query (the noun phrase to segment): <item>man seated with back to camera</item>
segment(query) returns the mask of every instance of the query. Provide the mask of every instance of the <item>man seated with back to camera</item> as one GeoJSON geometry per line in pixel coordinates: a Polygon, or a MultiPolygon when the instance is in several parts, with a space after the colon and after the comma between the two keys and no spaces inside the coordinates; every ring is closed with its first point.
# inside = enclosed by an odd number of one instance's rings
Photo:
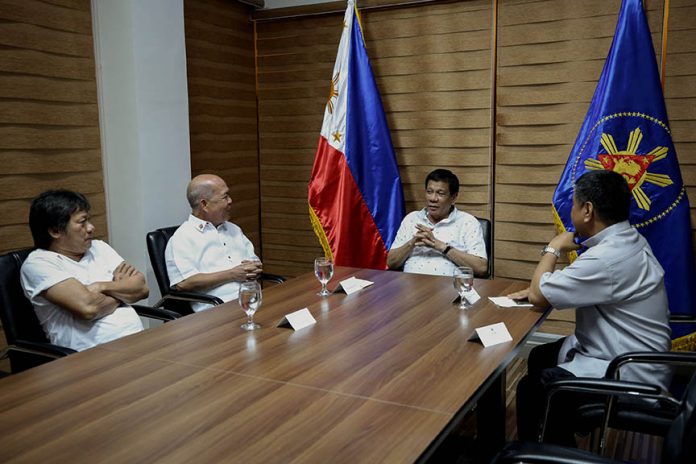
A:
{"type": "Polygon", "coordinates": [[[51,343],[80,351],[143,330],[142,322],[130,304],[147,297],[149,291],[142,273],[126,262],[105,242],[93,239],[94,227],[90,221],[90,204],[82,194],[65,190],[52,190],[43,193],[33,200],[30,210],[29,223],[36,250],[30,253],[21,268],[21,285],[51,343]]]}
{"type": "MultiPolygon", "coordinates": [[[[255,254],[253,244],[243,233],[241,228],[229,221],[231,213],[232,200],[229,194],[229,189],[224,180],[218,176],[204,173],[191,180],[187,189],[187,199],[191,208],[191,213],[187,221],[179,227],[168,242],[165,252],[167,270],[171,285],[182,291],[195,291],[202,292],[218,297],[226,302],[237,299],[241,282],[259,279],[262,272],[262,263],[255,254]]],[[[199,311],[212,308],[208,303],[192,303],[192,310],[199,311]]]]}
{"type": "MultiPolygon", "coordinates": [[[[509,295],[516,299],[528,298],[537,307],[576,308],[576,325],[574,335],[534,348],[529,355],[528,373],[519,383],[517,389],[517,412],[519,440],[536,441],[545,405],[545,386],[555,380],[579,377],[603,378],[611,360],[624,353],[635,351],[668,351],[671,346],[667,296],[664,284],[664,272],[645,238],[628,223],[632,195],[624,178],[615,172],[602,170],[586,172],[575,184],[571,217],[575,232],[564,232],[552,239],[544,249],[528,289],[509,295]],[[561,253],[577,250],[582,247],[587,248],[575,261],[562,270],[554,270],[561,253]],[[576,243],[576,237],[581,240],[581,246],[576,243]]],[[[571,446],[575,446],[573,413],[581,404],[599,401],[595,398],[569,393],[558,395],[552,404],[552,415],[546,428],[545,441],[571,446]]],[[[632,364],[621,369],[621,379],[667,387],[670,369],[632,364]]]]}
{"type": "Polygon", "coordinates": [[[445,169],[436,169],[428,174],[425,180],[426,207],[422,210],[411,212],[403,219],[387,257],[387,264],[390,269],[398,269],[402,267],[405,272],[448,276],[452,276],[457,266],[470,266],[476,274],[485,274],[488,268],[488,259],[480,223],[474,216],[457,209],[455,205],[459,190],[459,180],[455,174],[445,169]]]}

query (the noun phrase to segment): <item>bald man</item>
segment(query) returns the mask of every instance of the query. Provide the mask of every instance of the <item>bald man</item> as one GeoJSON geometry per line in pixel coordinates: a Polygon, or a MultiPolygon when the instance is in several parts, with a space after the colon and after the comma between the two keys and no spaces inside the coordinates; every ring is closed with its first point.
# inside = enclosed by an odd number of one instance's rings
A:
{"type": "MultiPolygon", "coordinates": [[[[193,178],[187,187],[187,198],[192,210],[188,220],[179,227],[167,244],[165,257],[171,285],[182,291],[196,291],[214,295],[226,302],[237,298],[241,282],[258,279],[262,271],[262,264],[255,254],[253,245],[238,226],[229,221],[232,202],[226,182],[216,175],[204,174],[193,178]]],[[[197,311],[208,309],[213,306],[203,303],[192,303],[192,310],[197,311]]]]}

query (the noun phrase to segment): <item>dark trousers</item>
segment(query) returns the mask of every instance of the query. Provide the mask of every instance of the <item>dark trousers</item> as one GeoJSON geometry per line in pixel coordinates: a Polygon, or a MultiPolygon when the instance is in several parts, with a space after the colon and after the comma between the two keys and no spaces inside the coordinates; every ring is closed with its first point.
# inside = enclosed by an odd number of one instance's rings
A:
{"type": "MultiPolygon", "coordinates": [[[[516,398],[518,438],[522,441],[537,441],[546,405],[545,387],[552,381],[576,377],[570,372],[557,366],[557,357],[564,339],[535,347],[530,353],[528,363],[528,374],[518,382],[516,398]]],[[[573,422],[572,418],[577,407],[584,401],[580,395],[561,393],[554,396],[545,435],[544,442],[548,442],[568,446],[575,446],[573,422]]]]}

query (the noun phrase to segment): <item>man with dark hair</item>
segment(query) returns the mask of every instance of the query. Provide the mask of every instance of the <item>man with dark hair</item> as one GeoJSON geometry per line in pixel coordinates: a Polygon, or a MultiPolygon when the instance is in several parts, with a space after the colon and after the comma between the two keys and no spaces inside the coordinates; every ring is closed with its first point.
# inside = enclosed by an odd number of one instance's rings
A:
{"type": "MultiPolygon", "coordinates": [[[[571,218],[576,232],[565,232],[552,239],[544,249],[528,289],[509,296],[513,298],[526,298],[537,307],[552,306],[557,309],[576,308],[576,326],[574,334],[559,341],[534,348],[529,356],[528,373],[518,384],[517,393],[518,434],[521,440],[536,440],[545,403],[545,386],[554,380],[577,377],[602,378],[611,360],[621,354],[633,351],[668,351],[671,345],[666,291],[663,280],[664,272],[646,240],[628,223],[631,194],[624,178],[614,171],[588,171],[576,181],[571,218]],[[560,253],[578,250],[582,247],[586,249],[575,261],[562,270],[554,270],[560,253]]],[[[578,405],[589,400],[575,396],[554,402],[553,415],[545,439],[565,445],[574,445],[572,413],[578,405]]],[[[667,386],[669,370],[632,365],[621,370],[622,379],[667,386]]]]}
{"type": "MultiPolygon", "coordinates": [[[[225,302],[237,298],[241,282],[258,279],[262,271],[262,264],[255,254],[253,245],[238,226],[229,222],[232,202],[228,187],[223,179],[216,175],[204,174],[193,178],[187,187],[187,198],[192,210],[188,220],[179,227],[167,244],[165,256],[170,283],[180,290],[204,292],[219,297],[225,302]]],[[[213,307],[204,303],[192,303],[193,311],[200,311],[213,307]]]]}
{"type": "Polygon", "coordinates": [[[459,189],[459,181],[455,174],[445,169],[436,169],[428,174],[425,180],[426,207],[422,210],[409,213],[402,222],[387,257],[387,263],[390,269],[397,269],[403,266],[405,272],[451,276],[457,266],[470,266],[477,275],[487,272],[488,263],[482,231],[478,220],[473,216],[457,209],[455,205],[459,189]]]}
{"type": "Polygon", "coordinates": [[[89,216],[90,204],[82,194],[65,190],[51,190],[43,193],[32,201],[29,218],[30,226],[36,249],[28,256],[21,269],[21,283],[27,297],[32,303],[38,318],[50,342],[80,351],[143,330],[139,317],[129,304],[148,296],[148,291],[143,274],[127,263],[106,243],[92,238],[94,229],[89,216]]]}

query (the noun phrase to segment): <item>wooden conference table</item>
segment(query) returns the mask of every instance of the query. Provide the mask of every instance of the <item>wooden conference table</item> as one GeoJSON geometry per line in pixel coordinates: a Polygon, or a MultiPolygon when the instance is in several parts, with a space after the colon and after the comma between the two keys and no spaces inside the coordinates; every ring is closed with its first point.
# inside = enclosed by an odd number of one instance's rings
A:
{"type": "Polygon", "coordinates": [[[0,462],[168,462],[352,462],[401,462],[428,461],[438,446],[477,402],[480,433],[497,446],[504,438],[504,370],[522,344],[546,315],[542,311],[521,308],[505,309],[495,307],[485,297],[505,294],[523,287],[521,283],[504,280],[476,280],[475,287],[483,298],[471,310],[461,311],[451,301],[456,295],[450,278],[338,267],[329,288],[353,275],[376,283],[352,295],[334,294],[324,299],[315,295],[320,287],[312,273],[265,290],[263,303],[255,318],[264,328],[248,333],[238,328],[246,317],[236,303],[230,303],[61,359],[0,381],[0,462]],[[504,321],[514,341],[486,348],[468,339],[476,327],[504,321]],[[307,306],[318,323],[298,331],[274,326],[285,314],[307,306]]]}

